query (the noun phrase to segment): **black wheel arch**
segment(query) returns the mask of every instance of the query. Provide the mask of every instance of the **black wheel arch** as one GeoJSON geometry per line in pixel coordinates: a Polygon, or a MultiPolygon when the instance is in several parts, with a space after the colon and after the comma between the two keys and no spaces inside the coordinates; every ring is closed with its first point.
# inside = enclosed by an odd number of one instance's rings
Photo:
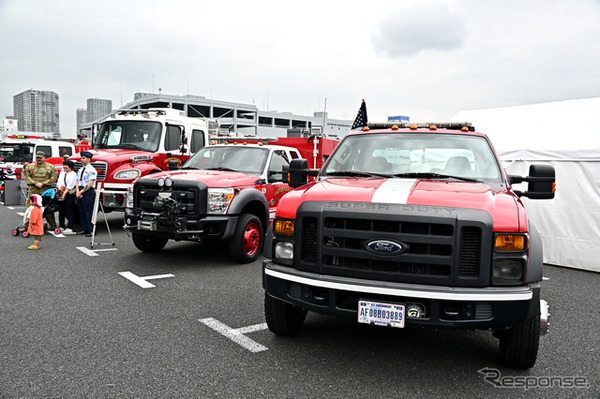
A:
{"type": "Polygon", "coordinates": [[[230,205],[229,210],[229,214],[242,214],[247,213],[256,215],[261,221],[264,230],[267,231],[269,224],[269,208],[265,196],[259,190],[252,188],[242,190],[235,196],[230,205]]]}
{"type": "Polygon", "coordinates": [[[542,280],[543,274],[543,246],[541,236],[534,224],[529,219],[528,223],[529,225],[529,265],[527,275],[527,282],[538,282],[542,280]]]}

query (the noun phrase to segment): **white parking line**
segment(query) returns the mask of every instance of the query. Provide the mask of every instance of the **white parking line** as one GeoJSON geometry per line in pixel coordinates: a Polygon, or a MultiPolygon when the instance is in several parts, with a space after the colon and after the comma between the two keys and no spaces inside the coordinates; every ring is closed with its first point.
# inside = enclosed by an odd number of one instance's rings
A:
{"type": "Polygon", "coordinates": [[[168,274],[148,276],[142,277],[138,276],[131,272],[127,271],[125,272],[119,272],[118,274],[129,280],[142,288],[154,288],[155,286],[147,281],[147,280],[167,278],[175,276],[172,274],[168,274]]]}
{"type": "Polygon", "coordinates": [[[91,257],[98,256],[99,256],[97,253],[91,250],[86,247],[78,247],[76,248],[85,254],[91,257]]]}
{"type": "Polygon", "coordinates": [[[267,327],[266,323],[258,324],[236,329],[233,329],[225,324],[213,318],[198,319],[202,323],[223,335],[244,348],[254,353],[268,350],[268,348],[247,337],[243,334],[266,329],[267,327]]]}

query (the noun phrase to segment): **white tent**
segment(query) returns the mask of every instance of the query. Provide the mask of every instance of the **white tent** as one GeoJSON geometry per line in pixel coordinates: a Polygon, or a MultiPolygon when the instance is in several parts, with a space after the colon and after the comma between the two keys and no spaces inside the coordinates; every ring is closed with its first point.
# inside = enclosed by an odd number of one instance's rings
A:
{"type": "MultiPolygon", "coordinates": [[[[554,200],[531,200],[523,198],[529,217],[541,233],[544,246],[544,263],[600,272],[600,261],[596,256],[600,242],[600,126],[595,121],[596,112],[600,111],[600,97],[511,107],[463,111],[456,114],[451,121],[471,121],[477,131],[486,133],[496,148],[508,174],[526,176],[531,164],[547,164],[555,167],[557,190],[554,200]]],[[[521,184],[514,188],[524,190],[525,186],[521,184]]]]}

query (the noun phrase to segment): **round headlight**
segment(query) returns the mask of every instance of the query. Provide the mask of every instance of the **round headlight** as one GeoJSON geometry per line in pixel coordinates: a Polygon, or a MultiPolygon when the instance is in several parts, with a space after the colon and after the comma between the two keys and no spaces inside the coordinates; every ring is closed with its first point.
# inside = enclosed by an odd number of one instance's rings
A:
{"type": "Polygon", "coordinates": [[[164,182],[165,186],[168,187],[172,187],[173,185],[173,180],[169,178],[166,178],[164,182]]]}
{"type": "Polygon", "coordinates": [[[165,179],[161,177],[161,178],[158,179],[157,183],[159,187],[163,187],[165,184],[165,179]]]}

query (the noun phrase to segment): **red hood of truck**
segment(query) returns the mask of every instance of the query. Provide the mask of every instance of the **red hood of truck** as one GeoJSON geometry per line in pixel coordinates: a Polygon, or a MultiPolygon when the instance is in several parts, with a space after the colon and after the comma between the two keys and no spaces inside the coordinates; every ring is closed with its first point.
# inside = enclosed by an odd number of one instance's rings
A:
{"type": "Polygon", "coordinates": [[[330,178],[301,187],[285,195],[280,202],[277,211],[277,217],[295,219],[298,206],[305,201],[331,201],[402,204],[475,209],[486,211],[494,221],[494,231],[527,231],[527,226],[523,206],[520,200],[510,192],[485,183],[439,180],[362,178],[357,179],[349,178],[330,178]]]}
{"type": "MultiPolygon", "coordinates": [[[[125,162],[129,162],[129,159],[134,156],[145,155],[147,154],[153,157],[154,153],[136,150],[122,149],[95,149],[89,150],[93,155],[92,162],[102,161],[106,162],[111,165],[115,165],[119,163],[125,162]]],[[[73,155],[68,159],[76,161],[81,161],[81,154],[80,153],[73,155]]]]}
{"type": "Polygon", "coordinates": [[[155,173],[145,177],[155,179],[160,177],[169,178],[176,180],[201,181],[209,187],[242,187],[254,185],[257,180],[259,180],[259,176],[255,175],[250,175],[239,172],[208,170],[189,170],[181,170],[168,171],[155,173]]]}

